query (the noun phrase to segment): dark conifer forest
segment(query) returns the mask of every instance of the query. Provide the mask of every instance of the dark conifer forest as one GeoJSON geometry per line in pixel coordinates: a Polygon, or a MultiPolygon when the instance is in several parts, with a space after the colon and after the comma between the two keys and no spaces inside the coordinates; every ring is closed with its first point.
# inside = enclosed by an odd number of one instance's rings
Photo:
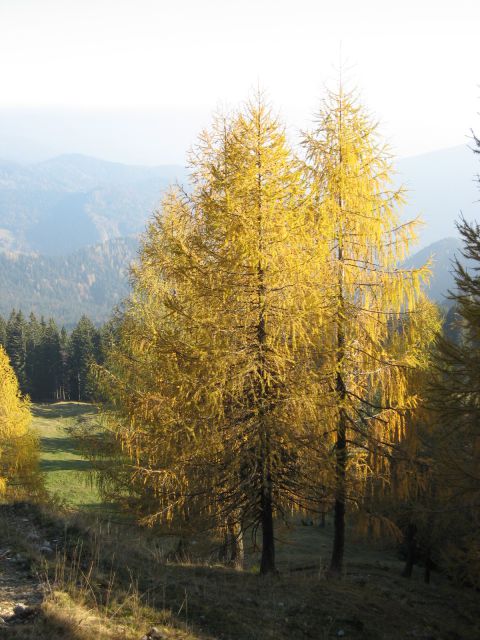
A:
{"type": "Polygon", "coordinates": [[[7,318],[0,317],[0,344],[8,355],[12,367],[18,380],[21,392],[29,395],[34,402],[49,402],[67,400],[90,402],[95,398],[91,379],[90,370],[92,363],[101,364],[104,360],[107,348],[113,337],[113,323],[108,323],[98,328],[84,315],[69,333],[52,319],[37,318],[33,312],[26,319],[21,311],[12,310],[7,318]]]}

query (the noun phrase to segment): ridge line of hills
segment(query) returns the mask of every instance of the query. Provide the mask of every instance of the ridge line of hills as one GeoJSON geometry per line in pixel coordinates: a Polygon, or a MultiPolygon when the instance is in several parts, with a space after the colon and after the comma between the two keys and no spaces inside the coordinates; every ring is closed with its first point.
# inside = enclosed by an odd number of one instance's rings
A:
{"type": "Polygon", "coordinates": [[[132,166],[116,163],[71,153],[34,164],[0,163],[0,251],[54,255],[64,255],[79,249],[115,238],[136,235],[143,231],[147,219],[157,207],[166,188],[176,181],[184,182],[188,174],[183,167],[172,165],[154,167],[132,166]]]}
{"type": "MultiPolygon", "coordinates": [[[[187,169],[176,165],[150,166],[131,166],[78,154],[66,154],[33,164],[22,164],[0,160],[0,315],[6,316],[14,306],[28,313],[32,310],[38,315],[53,316],[60,323],[71,326],[85,313],[96,323],[104,322],[128,292],[128,266],[136,256],[139,236],[151,215],[158,206],[165,189],[174,182],[187,182],[187,169]]],[[[456,235],[455,221],[461,211],[467,219],[474,219],[480,213],[478,182],[474,179],[478,171],[478,160],[467,144],[400,160],[396,163],[398,183],[406,185],[410,201],[405,208],[402,219],[407,220],[421,215],[426,223],[422,233],[420,249],[405,261],[405,267],[412,268],[420,266],[434,253],[433,275],[428,291],[431,298],[442,304],[450,304],[443,294],[453,287],[451,261],[461,242],[456,235]]]]}

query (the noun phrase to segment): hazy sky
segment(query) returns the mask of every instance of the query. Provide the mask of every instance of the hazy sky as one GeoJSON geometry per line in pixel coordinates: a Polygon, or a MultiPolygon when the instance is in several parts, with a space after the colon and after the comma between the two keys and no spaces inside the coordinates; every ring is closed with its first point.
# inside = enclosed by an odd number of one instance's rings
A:
{"type": "Polygon", "coordinates": [[[480,51],[478,43],[480,4],[477,0],[340,0],[103,0],[0,0],[0,156],[15,148],[38,155],[70,151],[88,153],[109,159],[148,163],[183,163],[185,150],[216,106],[240,102],[259,81],[281,113],[294,128],[306,126],[327,85],[335,83],[341,55],[352,82],[359,87],[364,102],[382,123],[382,129],[399,155],[404,156],[464,143],[471,127],[480,130],[480,51]]]}

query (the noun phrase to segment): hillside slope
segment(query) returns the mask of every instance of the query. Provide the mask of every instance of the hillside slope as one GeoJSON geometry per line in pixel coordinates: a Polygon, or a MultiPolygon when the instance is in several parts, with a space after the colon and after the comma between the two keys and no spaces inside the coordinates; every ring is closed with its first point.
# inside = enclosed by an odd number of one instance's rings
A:
{"type": "MultiPolygon", "coordinates": [[[[21,308],[26,315],[32,310],[38,315],[52,316],[60,323],[69,327],[78,321],[82,314],[87,314],[96,324],[105,321],[111,314],[114,306],[120,303],[129,291],[128,275],[129,267],[137,255],[138,241],[136,237],[116,239],[79,250],[65,256],[35,256],[16,254],[0,253],[0,315],[7,316],[13,308],[21,308]]],[[[450,306],[450,301],[444,296],[455,287],[452,271],[452,261],[455,254],[460,255],[461,243],[458,238],[445,238],[422,249],[410,257],[403,265],[408,268],[418,268],[432,258],[432,273],[427,293],[432,299],[440,304],[450,306]]]]}
{"type": "Polygon", "coordinates": [[[122,238],[79,250],[67,256],[36,256],[0,253],[0,315],[7,316],[13,308],[20,309],[26,314],[33,310],[37,315],[51,316],[60,324],[70,327],[77,322],[82,314],[86,314],[96,323],[104,322],[110,316],[115,305],[119,304],[128,293],[128,272],[130,265],[136,256],[138,241],[134,238],[122,238]]]}
{"type": "MultiPolygon", "coordinates": [[[[128,291],[128,267],[136,252],[136,236],[144,230],[147,220],[158,205],[163,190],[171,183],[187,181],[187,171],[179,166],[145,167],[129,166],[75,154],[61,156],[31,165],[0,162],[0,314],[7,315],[13,307],[53,317],[69,326],[85,312],[96,322],[103,322],[128,291]]],[[[400,160],[397,179],[407,186],[409,203],[403,214],[404,220],[421,214],[426,224],[421,233],[420,251],[406,261],[406,267],[421,266],[433,254],[432,277],[428,292],[436,302],[449,304],[444,295],[453,285],[451,259],[460,246],[454,223],[461,210],[468,220],[480,216],[478,183],[473,179],[479,167],[477,156],[466,145],[400,160]]]]}
{"type": "Polygon", "coordinates": [[[31,165],[20,165],[12,163],[0,163],[0,250],[49,255],[62,255],[90,245],[107,241],[111,239],[140,233],[144,228],[147,219],[159,204],[162,194],[168,186],[176,181],[185,181],[186,171],[180,166],[144,167],[123,165],[75,154],[62,156],[43,162],[31,165]]]}
{"type": "Polygon", "coordinates": [[[428,296],[433,300],[441,305],[450,306],[452,303],[447,297],[449,291],[452,291],[455,287],[453,272],[453,265],[454,257],[457,256],[461,262],[465,262],[461,254],[462,243],[459,238],[452,237],[443,239],[431,244],[417,252],[405,261],[404,266],[408,268],[418,268],[422,266],[430,259],[432,260],[431,267],[431,277],[428,285],[425,289],[428,296]]]}
{"type": "MultiPolygon", "coordinates": [[[[180,166],[170,165],[155,167],[130,166],[71,153],[34,164],[24,165],[0,161],[0,249],[50,255],[62,255],[93,244],[142,232],[148,219],[159,203],[163,191],[173,182],[187,182],[187,170],[180,166]]],[[[480,212],[478,183],[476,177],[480,170],[479,158],[466,144],[395,161],[397,171],[396,182],[407,188],[407,204],[402,215],[405,220],[421,216],[426,224],[420,231],[421,248],[443,238],[456,236],[455,221],[462,212],[468,220],[476,217],[480,212]]]]}
{"type": "Polygon", "coordinates": [[[402,159],[395,163],[398,173],[396,177],[397,183],[405,185],[407,202],[401,217],[406,220],[420,216],[425,223],[419,231],[420,237],[420,246],[424,247],[445,238],[458,236],[455,224],[462,212],[466,219],[480,218],[480,191],[477,177],[480,170],[479,158],[466,144],[429,153],[402,159]]]}

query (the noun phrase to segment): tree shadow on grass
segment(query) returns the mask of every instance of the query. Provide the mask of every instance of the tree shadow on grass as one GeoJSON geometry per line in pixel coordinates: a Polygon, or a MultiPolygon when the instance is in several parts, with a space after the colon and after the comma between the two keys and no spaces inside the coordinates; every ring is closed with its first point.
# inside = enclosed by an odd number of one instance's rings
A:
{"type": "Polygon", "coordinates": [[[42,460],[40,463],[40,470],[44,472],[61,471],[87,471],[92,470],[92,465],[90,461],[84,460],[42,460]]]}
{"type": "Polygon", "coordinates": [[[49,419],[68,418],[89,415],[94,416],[97,412],[96,407],[87,403],[65,402],[59,402],[61,403],[41,404],[32,404],[31,411],[33,416],[39,418],[49,419]]]}
{"type": "Polygon", "coordinates": [[[68,453],[76,455],[81,455],[77,444],[73,438],[69,437],[41,437],[41,444],[40,448],[43,453],[68,453]]]}

